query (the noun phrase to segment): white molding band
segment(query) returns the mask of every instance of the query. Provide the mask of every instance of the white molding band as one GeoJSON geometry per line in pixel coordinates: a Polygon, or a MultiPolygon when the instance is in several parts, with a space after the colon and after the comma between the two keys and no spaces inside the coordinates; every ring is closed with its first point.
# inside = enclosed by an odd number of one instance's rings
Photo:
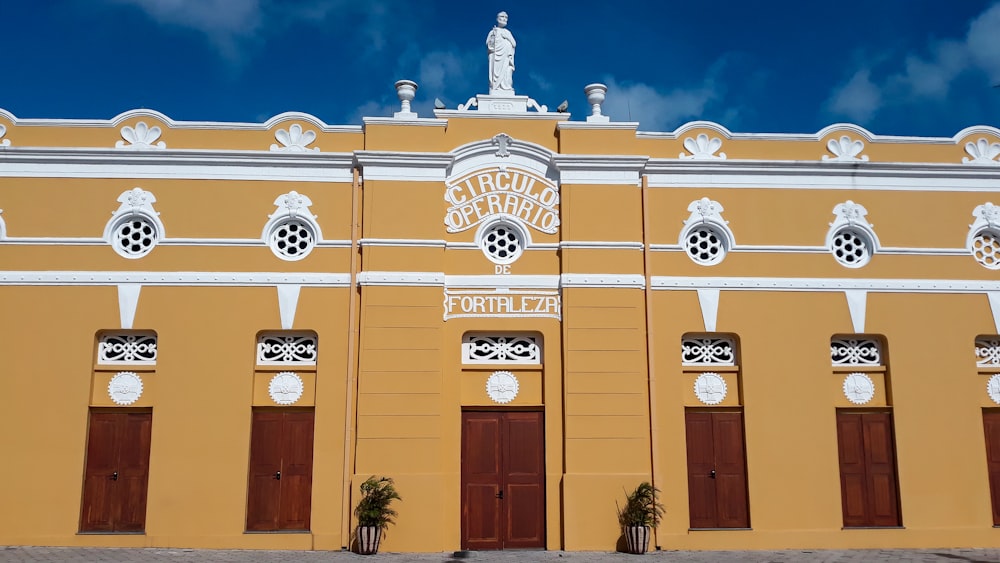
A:
{"type": "Polygon", "coordinates": [[[642,172],[650,157],[644,156],[622,155],[577,155],[557,154],[552,156],[552,162],[559,171],[559,181],[563,188],[568,184],[622,185],[635,187],[639,185],[642,172]]]}
{"type": "Polygon", "coordinates": [[[187,272],[83,271],[0,271],[0,286],[65,286],[69,285],[94,286],[129,284],[140,284],[144,286],[269,286],[292,283],[316,287],[350,287],[350,273],[293,273],[271,272],[187,272]]]}
{"type": "Polygon", "coordinates": [[[645,280],[644,276],[636,274],[562,274],[561,279],[561,286],[565,288],[571,288],[575,287],[584,288],[592,287],[642,289],[645,288],[645,280]]]}
{"type": "Polygon", "coordinates": [[[359,240],[360,246],[365,247],[434,247],[445,248],[447,244],[446,240],[423,239],[401,239],[379,238],[363,238],[359,240]]]}
{"type": "Polygon", "coordinates": [[[446,278],[442,272],[402,272],[380,271],[364,271],[359,273],[357,277],[359,285],[364,286],[415,286],[419,287],[428,286],[443,286],[446,278]]]}
{"type": "Polygon", "coordinates": [[[628,250],[643,250],[643,242],[623,241],[561,241],[558,245],[559,248],[576,249],[605,249],[628,250]]]}
{"type": "Polygon", "coordinates": [[[863,290],[871,292],[939,293],[977,293],[1000,291],[1000,281],[976,280],[857,279],[847,278],[768,278],[746,277],[694,277],[652,276],[652,290],[683,290],[716,288],[725,290],[802,291],[832,291],[863,290]]]}
{"type": "Polygon", "coordinates": [[[384,151],[355,151],[354,156],[354,161],[362,170],[363,181],[374,180],[401,181],[445,182],[448,169],[454,161],[454,155],[447,153],[423,153],[384,151]]]}
{"type": "Polygon", "coordinates": [[[784,161],[757,161],[745,160],[693,161],[666,159],[651,159],[644,170],[651,188],[773,189],[874,190],[921,192],[982,192],[995,193],[1000,174],[1000,167],[974,167],[958,164],[914,163],[855,163],[784,161]]]}
{"type": "Polygon", "coordinates": [[[316,182],[349,184],[353,182],[354,155],[350,153],[285,153],[275,152],[188,150],[124,151],[115,149],[69,148],[7,147],[0,163],[0,177],[39,178],[78,178],[141,179],[209,179],[224,180],[316,182]]]}
{"type": "Polygon", "coordinates": [[[444,277],[448,288],[489,289],[502,289],[507,288],[530,289],[558,289],[560,285],[559,275],[515,275],[448,275],[444,277]]]}
{"type": "MultiPolygon", "coordinates": [[[[251,239],[241,238],[164,238],[157,240],[157,246],[203,246],[226,247],[268,247],[268,242],[260,238],[251,239]]],[[[103,237],[8,237],[0,240],[0,245],[16,245],[39,246],[49,245],[66,246],[108,246],[108,242],[103,237]]],[[[352,245],[350,240],[322,240],[316,243],[316,247],[343,248],[348,248],[352,245]]]]}

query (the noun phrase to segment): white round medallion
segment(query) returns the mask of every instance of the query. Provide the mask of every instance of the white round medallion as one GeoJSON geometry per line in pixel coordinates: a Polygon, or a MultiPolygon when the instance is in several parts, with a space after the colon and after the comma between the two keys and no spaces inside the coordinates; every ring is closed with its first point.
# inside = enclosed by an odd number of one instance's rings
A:
{"type": "Polygon", "coordinates": [[[710,372],[700,374],[694,384],[694,390],[697,397],[702,403],[709,405],[715,405],[720,403],[725,399],[727,392],[727,385],[724,379],[718,373],[710,372]]]}
{"type": "Polygon", "coordinates": [[[489,397],[495,402],[501,404],[505,404],[510,402],[517,396],[519,389],[519,384],[517,379],[512,372],[506,371],[495,371],[488,379],[486,385],[486,390],[489,397]]]}
{"type": "Polygon", "coordinates": [[[987,384],[987,391],[989,396],[995,403],[1000,404],[1000,373],[993,375],[989,380],[987,384]]]}
{"type": "Polygon", "coordinates": [[[855,404],[860,405],[868,403],[874,396],[875,389],[874,384],[870,377],[863,373],[850,373],[845,377],[843,385],[844,394],[848,400],[855,404]]]}
{"type": "Polygon", "coordinates": [[[296,374],[292,372],[278,372],[271,380],[269,386],[269,395],[276,404],[285,405],[289,405],[293,404],[299,400],[303,394],[304,386],[301,378],[296,374]]]}
{"type": "Polygon", "coordinates": [[[126,406],[136,402],[141,395],[143,390],[143,384],[141,378],[134,372],[120,372],[111,378],[108,388],[108,392],[111,399],[115,404],[126,406]]]}

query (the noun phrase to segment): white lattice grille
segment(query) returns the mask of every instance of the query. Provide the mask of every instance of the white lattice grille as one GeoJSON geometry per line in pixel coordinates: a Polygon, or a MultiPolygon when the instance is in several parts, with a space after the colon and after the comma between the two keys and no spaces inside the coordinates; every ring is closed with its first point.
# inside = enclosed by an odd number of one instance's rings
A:
{"type": "Polygon", "coordinates": [[[317,335],[309,333],[266,333],[258,336],[257,351],[257,365],[316,365],[317,359],[317,335]]]}
{"type": "Polygon", "coordinates": [[[1000,336],[996,337],[980,337],[975,340],[975,353],[977,360],[977,366],[984,367],[1000,367],[1000,336]]]}
{"type": "Polygon", "coordinates": [[[122,221],[115,226],[111,236],[112,243],[116,251],[123,256],[131,258],[137,258],[148,254],[157,242],[157,230],[152,221],[142,216],[133,216],[122,221]]]}
{"type": "Polygon", "coordinates": [[[985,267],[991,269],[1000,269],[1000,237],[994,232],[988,230],[980,233],[973,238],[971,246],[971,251],[976,261],[985,267]]]}
{"type": "Polygon", "coordinates": [[[735,366],[735,343],[732,338],[724,337],[683,337],[682,342],[682,365],[688,366],[695,365],[735,366]]]}
{"type": "Polygon", "coordinates": [[[132,333],[107,333],[100,336],[98,347],[97,364],[108,364],[151,365],[156,363],[157,355],[157,337],[154,333],[142,332],[132,333]]]}
{"type": "Polygon", "coordinates": [[[875,339],[831,339],[831,358],[833,366],[854,366],[859,365],[882,366],[882,355],[880,342],[875,339]]]}
{"type": "Polygon", "coordinates": [[[872,246],[867,237],[851,229],[843,229],[834,236],[831,243],[831,251],[838,262],[843,265],[849,267],[859,267],[864,265],[871,259],[872,253],[872,246]]]}
{"type": "Polygon", "coordinates": [[[463,363],[469,364],[488,363],[540,364],[542,360],[540,344],[541,340],[539,336],[509,334],[505,335],[480,335],[465,335],[462,350],[463,363]]]}
{"type": "Polygon", "coordinates": [[[298,219],[289,219],[276,224],[269,235],[269,244],[273,252],[281,258],[288,260],[298,260],[309,254],[315,245],[316,237],[310,224],[298,219]]]}
{"type": "Polygon", "coordinates": [[[715,229],[709,226],[701,226],[690,231],[684,241],[684,246],[687,253],[694,262],[703,265],[713,265],[722,261],[727,251],[723,236],[715,229]]]}
{"type": "Polygon", "coordinates": [[[504,223],[498,223],[487,230],[483,235],[481,243],[482,250],[488,259],[498,264],[509,264],[518,259],[523,252],[525,244],[520,233],[509,225],[504,223]]]}

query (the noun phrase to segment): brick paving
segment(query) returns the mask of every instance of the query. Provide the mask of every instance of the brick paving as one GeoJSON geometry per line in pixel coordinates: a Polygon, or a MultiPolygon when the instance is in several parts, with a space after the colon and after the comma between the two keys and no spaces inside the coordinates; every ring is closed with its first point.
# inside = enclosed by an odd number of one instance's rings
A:
{"type": "Polygon", "coordinates": [[[1000,549],[866,550],[800,550],[778,551],[659,551],[640,556],[607,552],[526,551],[437,553],[382,553],[372,556],[362,556],[347,552],[276,551],[252,550],[214,550],[110,548],[9,547],[0,547],[0,563],[277,563],[417,562],[478,563],[525,561],[592,563],[609,561],[625,563],[633,562],[736,563],[791,563],[795,562],[844,563],[896,562],[905,563],[1000,563],[1000,549]]]}

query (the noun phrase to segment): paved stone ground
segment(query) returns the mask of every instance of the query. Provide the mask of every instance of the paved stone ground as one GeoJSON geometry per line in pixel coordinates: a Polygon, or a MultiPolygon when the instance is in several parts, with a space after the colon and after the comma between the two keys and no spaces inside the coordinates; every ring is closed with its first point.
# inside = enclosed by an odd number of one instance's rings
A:
{"type": "Polygon", "coordinates": [[[409,553],[383,553],[373,556],[362,556],[346,552],[319,552],[285,551],[94,548],[22,547],[0,547],[0,563],[245,563],[318,563],[405,562],[482,563],[526,561],[589,563],[606,562],[633,563],[648,562],[723,563],[791,563],[797,562],[840,563],[898,562],[903,563],[1000,563],[1000,549],[872,550],[729,551],[725,552],[697,551],[661,551],[639,556],[607,552],[522,551],[413,554],[409,553]]]}

